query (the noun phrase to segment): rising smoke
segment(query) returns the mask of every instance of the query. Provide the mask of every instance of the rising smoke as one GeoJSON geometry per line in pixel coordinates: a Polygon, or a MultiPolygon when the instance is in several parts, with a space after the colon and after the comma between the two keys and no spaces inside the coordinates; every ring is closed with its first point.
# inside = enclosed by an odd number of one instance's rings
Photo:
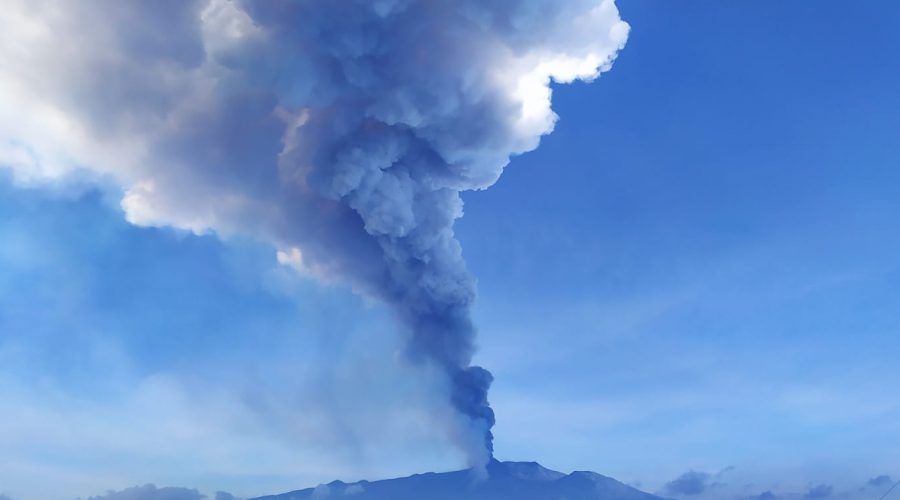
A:
{"type": "Polygon", "coordinates": [[[400,321],[410,360],[442,371],[449,400],[458,413],[451,433],[476,466],[491,456],[494,416],[486,397],[492,378],[488,370],[472,365],[475,331],[469,314],[476,290],[453,232],[454,221],[462,215],[461,191],[484,189],[495,183],[511,156],[536,148],[541,135],[551,132],[556,118],[550,108],[550,84],[592,79],[608,68],[629,33],[612,0],[163,0],[152,2],[109,0],[10,0],[0,18],[0,165],[11,167],[19,183],[45,182],[85,171],[98,178],[111,178],[125,190],[122,205],[130,222],[146,225],[169,225],[201,232],[250,235],[278,246],[280,260],[321,279],[344,283],[385,303],[400,321]]]}

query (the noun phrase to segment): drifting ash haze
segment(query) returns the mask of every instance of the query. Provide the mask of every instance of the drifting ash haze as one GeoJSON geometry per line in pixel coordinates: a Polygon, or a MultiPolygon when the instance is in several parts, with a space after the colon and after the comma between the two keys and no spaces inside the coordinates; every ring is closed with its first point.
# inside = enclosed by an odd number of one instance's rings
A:
{"type": "Polygon", "coordinates": [[[469,316],[476,286],[463,261],[452,225],[462,214],[461,191],[484,189],[496,182],[510,156],[532,150],[557,119],[550,108],[551,84],[593,79],[609,67],[629,34],[613,0],[392,0],[292,1],[162,0],[153,2],[10,0],[0,20],[0,165],[11,166],[18,183],[59,181],[75,173],[122,186],[122,206],[130,222],[143,225],[166,225],[202,232],[249,235],[277,246],[279,261],[326,281],[343,283],[388,305],[401,323],[409,360],[442,374],[442,388],[455,413],[446,432],[468,455],[471,466],[485,466],[492,454],[493,413],[487,402],[491,373],[472,364],[475,331],[469,316]]]}

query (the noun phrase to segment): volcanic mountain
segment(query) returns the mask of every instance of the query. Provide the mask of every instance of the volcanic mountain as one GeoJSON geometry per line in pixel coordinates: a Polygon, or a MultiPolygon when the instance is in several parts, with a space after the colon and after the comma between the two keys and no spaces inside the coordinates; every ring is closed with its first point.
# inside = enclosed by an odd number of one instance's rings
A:
{"type": "Polygon", "coordinates": [[[254,500],[350,499],[357,500],[664,500],[659,497],[639,490],[608,477],[596,473],[580,471],[567,474],[547,469],[535,462],[502,462],[493,459],[488,465],[486,477],[469,470],[442,473],[425,473],[402,478],[377,481],[362,481],[351,483],[336,481],[316,487],[275,495],[260,497],[254,500]]]}

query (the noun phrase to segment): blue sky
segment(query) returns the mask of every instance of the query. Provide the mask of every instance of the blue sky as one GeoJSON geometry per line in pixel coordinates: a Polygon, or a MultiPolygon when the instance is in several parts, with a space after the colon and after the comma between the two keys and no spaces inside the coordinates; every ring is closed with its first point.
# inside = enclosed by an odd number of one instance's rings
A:
{"type": "Polygon", "coordinates": [[[467,214],[459,226],[467,257],[480,282],[479,314],[483,362],[498,372],[494,398],[499,411],[498,448],[567,468],[591,467],[628,480],[673,477],[679,467],[715,472],[727,466],[777,482],[840,481],[897,470],[897,415],[898,287],[897,180],[900,69],[890,55],[900,44],[894,31],[900,10],[882,3],[798,2],[661,2],[623,2],[621,15],[634,26],[628,45],[612,71],[595,84],[558,88],[553,107],[563,119],[538,150],[516,160],[495,188],[467,196],[467,214]],[[535,428],[548,429],[546,436],[531,436],[535,428]]]}
{"type": "MultiPolygon", "coordinates": [[[[552,107],[561,119],[537,150],[513,159],[498,183],[486,191],[464,192],[465,216],[455,226],[469,268],[478,279],[478,361],[497,377],[489,397],[497,414],[496,449],[500,459],[535,460],[559,470],[590,469],[657,492],[688,470],[708,474],[703,492],[693,498],[747,497],[768,491],[801,495],[827,484],[846,499],[873,497],[865,482],[881,474],[900,476],[900,372],[896,355],[900,350],[900,240],[896,215],[900,209],[900,62],[900,6],[887,2],[671,2],[628,0],[618,6],[633,30],[613,69],[591,84],[556,85],[552,107]]],[[[18,498],[69,498],[150,482],[251,495],[284,491],[332,479],[372,478],[464,466],[462,455],[430,424],[436,417],[428,377],[397,355],[401,342],[385,307],[338,283],[317,282],[278,263],[271,245],[256,240],[131,225],[118,205],[122,192],[111,182],[23,187],[8,174],[0,175],[0,382],[4,423],[0,439],[0,492],[18,498]]]]}

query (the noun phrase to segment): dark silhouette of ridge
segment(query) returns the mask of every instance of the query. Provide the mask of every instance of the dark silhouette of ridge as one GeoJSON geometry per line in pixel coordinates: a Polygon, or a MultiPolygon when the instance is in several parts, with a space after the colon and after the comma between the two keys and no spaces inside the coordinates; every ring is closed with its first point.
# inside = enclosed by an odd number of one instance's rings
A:
{"type": "Polygon", "coordinates": [[[362,481],[351,483],[336,481],[316,487],[275,495],[260,497],[254,500],[344,499],[351,500],[585,500],[662,500],[661,497],[646,493],[608,477],[593,472],[581,471],[566,474],[548,469],[535,462],[501,462],[493,459],[486,467],[486,475],[467,470],[442,473],[424,473],[402,478],[374,481],[362,481]]]}

